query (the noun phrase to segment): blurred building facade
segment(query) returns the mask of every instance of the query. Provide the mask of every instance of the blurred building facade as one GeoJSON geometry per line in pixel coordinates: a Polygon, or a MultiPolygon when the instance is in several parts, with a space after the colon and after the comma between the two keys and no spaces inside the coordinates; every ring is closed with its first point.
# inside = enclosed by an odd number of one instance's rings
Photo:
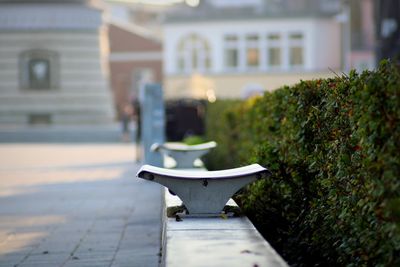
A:
{"type": "Polygon", "coordinates": [[[84,0],[46,0],[15,0],[11,1],[0,0],[0,123],[25,124],[34,124],[38,123],[55,124],[106,123],[111,122],[115,115],[111,91],[108,85],[108,75],[106,57],[108,52],[107,39],[102,18],[102,10],[84,0]]]}
{"type": "Polygon", "coordinates": [[[138,97],[140,88],[143,83],[150,82],[162,83],[162,49],[161,40],[151,32],[139,26],[132,24],[113,22],[109,22],[108,27],[110,50],[109,60],[110,70],[110,80],[119,116],[125,105],[134,103],[138,97]]]}
{"type": "Polygon", "coordinates": [[[375,0],[374,5],[376,24],[376,43],[377,41],[376,50],[376,54],[377,60],[380,60],[390,58],[400,63],[400,1],[396,0],[375,0]]]}
{"type": "MultiPolygon", "coordinates": [[[[283,85],[289,85],[307,79],[330,77],[341,72],[346,64],[352,65],[363,64],[369,67],[373,62],[371,44],[365,45],[364,40],[371,37],[363,34],[362,45],[358,46],[357,53],[351,54],[352,42],[351,35],[346,36],[346,29],[351,30],[349,17],[343,19],[344,2],[340,0],[204,0],[195,8],[180,5],[167,14],[163,32],[165,89],[166,98],[200,98],[212,100],[216,98],[240,98],[266,90],[273,90],[283,85]]],[[[365,8],[359,12],[369,13],[371,0],[355,0],[362,3],[360,7],[365,8]]],[[[360,29],[365,24],[360,23],[360,29]]]]}
{"type": "MultiPolygon", "coordinates": [[[[164,18],[165,13],[172,5],[157,5],[149,3],[145,1],[135,0],[104,0],[107,8],[107,14],[108,20],[122,24],[131,24],[144,28],[154,36],[160,38],[162,34],[162,30],[161,26],[164,18]]],[[[165,2],[160,0],[159,2],[165,2]]]]}
{"type": "MultiPolygon", "coordinates": [[[[374,69],[377,63],[376,54],[376,46],[377,44],[375,35],[376,27],[376,23],[374,17],[374,0],[353,0],[351,1],[347,0],[342,2],[342,12],[349,8],[349,18],[344,23],[344,27],[348,27],[349,34],[350,35],[344,38],[349,38],[349,68],[361,71],[367,69],[374,69]]],[[[346,30],[344,30],[344,35],[346,35],[346,30]]]]}

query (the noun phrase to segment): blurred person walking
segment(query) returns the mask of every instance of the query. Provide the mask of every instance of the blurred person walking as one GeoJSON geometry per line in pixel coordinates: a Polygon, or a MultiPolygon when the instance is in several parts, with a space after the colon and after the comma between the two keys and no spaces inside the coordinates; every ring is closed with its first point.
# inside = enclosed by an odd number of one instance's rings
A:
{"type": "Polygon", "coordinates": [[[128,142],[131,140],[130,135],[130,123],[132,119],[133,113],[131,105],[125,104],[122,109],[121,114],[122,133],[122,141],[124,142],[128,142]]]}
{"type": "Polygon", "coordinates": [[[133,102],[132,100],[133,114],[133,118],[136,124],[135,140],[136,146],[136,159],[138,163],[141,159],[141,118],[140,105],[140,101],[136,98],[134,98],[133,102]]]}

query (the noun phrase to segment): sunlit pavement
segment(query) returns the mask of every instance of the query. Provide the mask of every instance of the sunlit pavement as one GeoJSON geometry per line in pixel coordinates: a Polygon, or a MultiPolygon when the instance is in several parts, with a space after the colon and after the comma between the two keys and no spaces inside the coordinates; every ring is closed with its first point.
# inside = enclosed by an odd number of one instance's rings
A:
{"type": "MultiPolygon", "coordinates": [[[[121,124],[116,123],[105,125],[39,125],[33,126],[25,125],[27,126],[15,125],[0,125],[0,143],[77,143],[113,143],[121,141],[121,124]]],[[[131,123],[130,127],[132,131],[132,136],[134,136],[135,130],[136,128],[134,123],[131,123]]]]}
{"type": "Polygon", "coordinates": [[[133,144],[0,144],[0,266],[80,266],[157,266],[159,259],[160,238],[161,190],[157,184],[134,178],[139,165],[134,163],[136,149],[133,144]]]}

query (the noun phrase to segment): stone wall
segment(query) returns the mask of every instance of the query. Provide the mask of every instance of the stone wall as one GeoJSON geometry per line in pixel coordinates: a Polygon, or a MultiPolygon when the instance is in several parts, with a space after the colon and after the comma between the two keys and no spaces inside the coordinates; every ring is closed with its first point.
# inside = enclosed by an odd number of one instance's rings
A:
{"type": "Polygon", "coordinates": [[[112,96],[107,80],[107,71],[104,63],[105,47],[102,43],[104,31],[102,26],[101,11],[82,4],[59,4],[43,3],[41,4],[1,4],[0,15],[0,124],[6,124],[49,123],[53,124],[108,123],[114,119],[114,110],[112,96]],[[49,83],[41,82],[32,85],[32,77],[35,77],[33,64],[38,62],[44,66],[37,68],[38,76],[42,75],[43,80],[50,79],[49,83]]]}

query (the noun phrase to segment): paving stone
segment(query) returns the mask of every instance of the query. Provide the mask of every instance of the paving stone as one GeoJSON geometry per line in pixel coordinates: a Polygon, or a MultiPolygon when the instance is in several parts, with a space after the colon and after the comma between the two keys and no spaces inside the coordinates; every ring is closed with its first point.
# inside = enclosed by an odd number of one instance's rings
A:
{"type": "Polygon", "coordinates": [[[133,145],[105,144],[90,145],[36,144],[0,144],[0,214],[0,267],[6,266],[31,267],[63,267],[122,266],[157,266],[159,259],[161,220],[161,188],[156,184],[136,179],[135,174],[139,166],[135,164],[132,156],[136,150],[133,145]]]}

